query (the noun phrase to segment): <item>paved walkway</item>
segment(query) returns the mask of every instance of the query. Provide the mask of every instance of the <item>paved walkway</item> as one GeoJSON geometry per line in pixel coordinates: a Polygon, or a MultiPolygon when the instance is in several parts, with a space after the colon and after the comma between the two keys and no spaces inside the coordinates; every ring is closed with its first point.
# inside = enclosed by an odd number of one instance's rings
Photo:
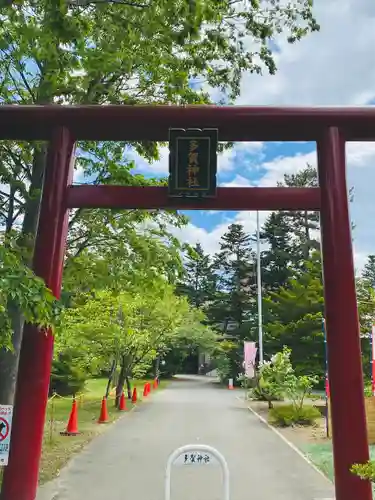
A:
{"type": "MultiPolygon", "coordinates": [[[[121,420],[105,433],[97,438],[62,471],[58,480],[41,488],[37,498],[43,500],[164,500],[164,472],[168,456],[177,447],[195,442],[215,446],[225,457],[229,466],[231,477],[231,500],[319,500],[333,499],[333,486],[264,424],[248,411],[237,397],[237,391],[228,391],[217,386],[203,377],[187,377],[175,381],[165,390],[152,395],[151,399],[121,420]]],[[[215,467],[174,467],[172,474],[172,500],[221,500],[220,471],[215,467]]]]}

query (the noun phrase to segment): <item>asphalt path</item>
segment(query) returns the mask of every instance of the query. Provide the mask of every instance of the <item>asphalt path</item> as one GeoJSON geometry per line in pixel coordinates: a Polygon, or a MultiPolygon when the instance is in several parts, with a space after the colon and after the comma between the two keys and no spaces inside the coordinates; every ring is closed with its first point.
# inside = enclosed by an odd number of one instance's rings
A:
{"type": "MultiPolygon", "coordinates": [[[[238,391],[229,391],[218,386],[210,377],[178,377],[165,389],[153,393],[149,399],[94,440],[62,470],[58,479],[40,488],[36,500],[164,500],[164,477],[168,457],[176,448],[188,444],[205,444],[213,446],[226,458],[230,473],[230,500],[332,500],[334,496],[332,484],[314,469],[279,437],[247,409],[245,403],[238,398],[238,391]]],[[[171,500],[223,500],[222,478],[219,466],[176,466],[172,468],[171,480],[172,490],[171,500]]]]}

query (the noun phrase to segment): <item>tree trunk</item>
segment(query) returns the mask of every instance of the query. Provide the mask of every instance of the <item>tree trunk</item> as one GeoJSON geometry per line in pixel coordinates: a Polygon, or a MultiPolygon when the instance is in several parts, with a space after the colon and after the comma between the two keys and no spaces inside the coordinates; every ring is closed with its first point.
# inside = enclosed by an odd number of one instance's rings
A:
{"type": "Polygon", "coordinates": [[[108,399],[110,391],[111,385],[115,371],[117,363],[116,359],[114,359],[112,363],[110,374],[108,380],[105,397],[108,399]]]}
{"type": "Polygon", "coordinates": [[[123,356],[121,360],[121,367],[119,376],[116,388],[116,392],[115,405],[117,409],[119,406],[120,400],[124,387],[126,376],[126,372],[125,357],[123,356]]]}
{"type": "Polygon", "coordinates": [[[126,376],[125,378],[127,390],[128,399],[130,399],[128,400],[132,399],[132,392],[129,376],[126,376]]]}
{"type": "Polygon", "coordinates": [[[30,250],[29,263],[31,265],[34,246],[35,236],[37,232],[43,183],[47,156],[47,145],[43,145],[36,148],[34,155],[32,170],[31,182],[25,206],[25,214],[23,222],[22,230],[20,239],[22,244],[30,250]]]}
{"type": "MultiPolygon", "coordinates": [[[[33,161],[31,181],[27,199],[25,203],[25,214],[20,239],[20,244],[29,250],[28,260],[26,264],[31,265],[35,238],[38,226],[40,206],[46,160],[47,146],[43,145],[35,149],[33,161]]],[[[12,353],[0,348],[0,404],[13,404],[16,385],[18,366],[23,333],[23,328],[24,320],[21,312],[14,304],[9,306],[8,312],[12,322],[13,330],[12,342],[13,348],[12,353]]]]}
{"type": "Polygon", "coordinates": [[[154,376],[157,380],[159,378],[160,374],[160,355],[158,355],[155,360],[155,367],[154,376]]]}
{"type": "Polygon", "coordinates": [[[8,405],[12,405],[14,401],[14,396],[16,387],[18,367],[21,347],[23,327],[23,319],[19,312],[18,308],[13,305],[8,307],[8,314],[10,315],[13,331],[12,341],[13,347],[13,351],[2,349],[0,351],[0,404],[8,405]]]}
{"type": "Polygon", "coordinates": [[[7,215],[6,220],[6,224],[5,231],[7,234],[12,230],[14,219],[14,206],[16,190],[14,183],[10,186],[9,201],[9,206],[7,215]]]}
{"type": "Polygon", "coordinates": [[[305,237],[305,241],[306,240],[305,246],[304,255],[305,260],[308,260],[310,255],[310,237],[309,226],[308,213],[306,210],[304,213],[305,237]]]}
{"type": "Polygon", "coordinates": [[[195,306],[197,309],[200,305],[199,294],[198,288],[199,290],[199,273],[198,264],[196,265],[195,282],[195,306]]]}

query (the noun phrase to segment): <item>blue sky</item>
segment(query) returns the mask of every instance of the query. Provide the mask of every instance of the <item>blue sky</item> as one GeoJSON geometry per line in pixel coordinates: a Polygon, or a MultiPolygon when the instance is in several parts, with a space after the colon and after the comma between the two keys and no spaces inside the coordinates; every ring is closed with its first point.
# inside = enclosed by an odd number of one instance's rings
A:
{"type": "MultiPolygon", "coordinates": [[[[278,70],[275,76],[245,74],[242,79],[241,94],[236,105],[288,105],[303,106],[330,105],[341,106],[375,104],[375,0],[314,0],[315,15],[321,27],[320,31],[293,45],[288,44],[281,37],[275,41],[278,48],[275,58],[278,70]]],[[[245,186],[249,185],[275,186],[285,173],[295,173],[309,163],[316,165],[315,143],[237,143],[233,149],[219,156],[218,177],[219,185],[245,186]]],[[[356,225],[354,236],[355,263],[357,270],[361,269],[369,253],[375,253],[375,225],[371,223],[375,218],[375,143],[352,143],[347,146],[348,186],[354,188],[354,200],[350,208],[352,219],[356,225]]],[[[212,253],[217,250],[219,241],[230,223],[236,221],[244,224],[246,230],[252,233],[255,229],[256,214],[249,212],[234,213],[190,212],[190,224],[185,228],[175,232],[178,237],[190,243],[201,242],[206,251],[212,253]]],[[[146,175],[167,176],[168,166],[168,148],[162,148],[160,160],[150,165],[141,158],[135,157],[137,169],[146,175]]],[[[262,213],[261,220],[266,217],[267,213],[262,213]]]]}
{"type": "MultiPolygon", "coordinates": [[[[269,142],[267,143],[245,144],[237,143],[232,150],[219,157],[218,174],[217,179],[218,185],[227,186],[242,186],[258,185],[262,183],[267,173],[266,165],[278,158],[288,157],[300,154],[307,154],[315,151],[315,143],[287,143],[279,142],[277,143],[269,142]]],[[[240,213],[221,211],[186,211],[185,213],[190,219],[192,225],[202,228],[209,232],[218,225],[226,221],[229,221],[240,213]]],[[[135,171],[145,174],[147,176],[156,174],[161,177],[167,175],[168,165],[168,150],[164,148],[161,161],[150,165],[141,159],[135,156],[137,167],[135,171]]]]}
{"type": "MultiPolygon", "coordinates": [[[[315,150],[315,143],[278,143],[265,143],[258,154],[253,154],[246,151],[242,151],[235,153],[233,163],[235,164],[233,170],[221,172],[219,170],[218,181],[219,185],[235,184],[240,185],[258,185],[267,171],[262,167],[262,163],[270,162],[277,157],[291,156],[302,152],[307,153],[315,150]]],[[[191,211],[186,213],[190,218],[193,225],[199,226],[209,231],[216,226],[224,221],[230,220],[235,214],[231,212],[200,211],[198,212],[191,211]]]]}

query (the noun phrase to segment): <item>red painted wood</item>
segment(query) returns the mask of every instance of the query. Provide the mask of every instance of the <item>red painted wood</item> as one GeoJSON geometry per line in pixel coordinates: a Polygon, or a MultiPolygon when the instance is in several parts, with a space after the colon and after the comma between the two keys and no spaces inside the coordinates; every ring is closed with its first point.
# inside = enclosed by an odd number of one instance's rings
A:
{"type": "Polygon", "coordinates": [[[169,127],[212,127],[219,128],[219,137],[221,141],[273,141],[312,141],[317,140],[323,128],[335,126],[340,127],[347,140],[375,140],[375,107],[340,108],[318,107],[311,108],[218,106],[103,106],[99,105],[85,106],[65,106],[53,105],[39,106],[5,105],[0,107],[0,137],[4,139],[43,140],[51,138],[52,130],[57,126],[65,126],[71,131],[77,140],[144,140],[167,141],[169,127]]]}
{"type": "Polygon", "coordinates": [[[325,321],[328,346],[328,363],[330,390],[335,477],[336,500],[371,500],[372,496],[370,483],[360,479],[350,472],[350,468],[353,463],[363,463],[369,459],[369,453],[365,412],[361,354],[354,273],[353,257],[345,167],[345,143],[337,128],[330,128],[324,134],[318,144],[319,176],[321,191],[321,219],[324,281],[325,289],[325,321]]]}
{"type": "Polygon", "coordinates": [[[168,191],[166,187],[112,186],[97,186],[81,185],[68,188],[67,203],[68,208],[93,208],[152,209],[207,210],[249,210],[320,210],[320,188],[252,188],[248,187],[218,188],[216,198],[196,200],[190,200],[179,198],[168,198],[168,191]]]}
{"type": "MultiPolygon", "coordinates": [[[[39,467],[50,378],[53,344],[53,337],[50,331],[40,331],[35,325],[25,325],[19,367],[12,433],[9,465],[5,468],[3,482],[0,496],[0,500],[34,500],[37,490],[39,467]]],[[[72,156],[74,143],[68,130],[62,128],[55,130],[48,154],[48,166],[45,178],[40,217],[35,247],[34,268],[37,275],[44,279],[56,297],[60,297],[62,267],[62,262],[67,232],[67,216],[65,206],[66,186],[72,178],[73,166],[72,156]]]]}
{"type": "MultiPolygon", "coordinates": [[[[289,108],[197,106],[193,107],[145,106],[0,106],[0,138],[5,139],[53,139],[49,154],[49,166],[46,176],[34,264],[37,272],[59,297],[63,252],[67,227],[66,208],[70,207],[203,209],[232,210],[321,209],[327,332],[335,466],[336,500],[371,500],[370,486],[348,472],[352,463],[366,461],[368,456],[358,324],[355,294],[353,261],[345,173],[344,140],[375,140],[375,108],[289,108]],[[285,140],[319,140],[319,172],[321,189],[295,190],[290,188],[219,188],[217,199],[188,202],[168,199],[167,188],[151,188],[104,186],[78,186],[66,189],[71,172],[72,138],[83,140],[143,140],[166,141],[169,127],[219,127],[220,141],[285,140]]],[[[21,354],[10,460],[5,472],[0,500],[34,500],[37,482],[53,344],[51,333],[39,332],[35,327],[27,326],[21,354]]]]}

